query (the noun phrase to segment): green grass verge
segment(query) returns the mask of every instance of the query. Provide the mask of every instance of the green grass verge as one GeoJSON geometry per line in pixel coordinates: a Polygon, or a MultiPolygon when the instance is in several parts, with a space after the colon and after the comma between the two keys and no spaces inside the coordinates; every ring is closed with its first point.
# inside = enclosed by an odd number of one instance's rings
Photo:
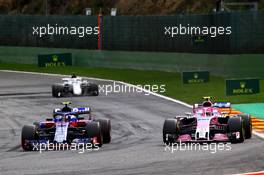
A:
{"type": "MultiPolygon", "coordinates": [[[[212,96],[215,101],[229,101],[233,103],[250,103],[263,102],[264,98],[264,93],[262,88],[260,94],[249,95],[233,96],[225,96],[225,82],[224,78],[212,76],[210,78],[210,82],[202,84],[181,84],[181,78],[179,73],[175,73],[155,71],[144,71],[124,69],[93,68],[81,67],[70,67],[48,68],[40,68],[35,65],[29,65],[7,64],[0,64],[0,69],[28,71],[49,73],[70,74],[74,73],[80,76],[87,76],[92,77],[109,79],[122,81],[137,85],[140,84],[142,85],[147,84],[153,85],[154,84],[159,85],[166,84],[166,91],[163,95],[178,99],[191,104],[195,102],[200,101],[202,96],[212,96]]],[[[264,81],[261,79],[261,88],[264,87],[264,81]]]]}

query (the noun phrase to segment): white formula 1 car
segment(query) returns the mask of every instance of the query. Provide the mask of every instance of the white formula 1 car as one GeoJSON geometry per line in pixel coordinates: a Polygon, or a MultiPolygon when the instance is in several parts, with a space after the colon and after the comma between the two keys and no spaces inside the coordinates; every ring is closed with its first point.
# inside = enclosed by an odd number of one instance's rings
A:
{"type": "Polygon", "coordinates": [[[55,97],[60,97],[79,96],[88,96],[86,95],[99,96],[98,85],[87,81],[79,77],[77,77],[74,75],[70,78],[63,78],[62,81],[64,82],[60,83],[57,83],[52,85],[52,96],[55,97]]]}

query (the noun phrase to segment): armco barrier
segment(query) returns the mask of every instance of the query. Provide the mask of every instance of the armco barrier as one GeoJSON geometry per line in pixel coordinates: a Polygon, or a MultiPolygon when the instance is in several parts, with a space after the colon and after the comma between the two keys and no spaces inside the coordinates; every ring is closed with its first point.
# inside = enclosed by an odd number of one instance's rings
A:
{"type": "Polygon", "coordinates": [[[23,47],[0,47],[0,62],[7,63],[37,64],[37,55],[40,54],[65,53],[72,53],[73,61],[73,65],[78,66],[100,67],[111,68],[127,68],[141,70],[152,70],[176,72],[190,71],[207,70],[214,75],[219,75],[225,77],[264,77],[264,71],[263,67],[264,63],[264,54],[248,54],[234,55],[200,54],[157,52],[137,52],[115,51],[102,51],[92,50],[70,49],[41,48],[23,47]]]}

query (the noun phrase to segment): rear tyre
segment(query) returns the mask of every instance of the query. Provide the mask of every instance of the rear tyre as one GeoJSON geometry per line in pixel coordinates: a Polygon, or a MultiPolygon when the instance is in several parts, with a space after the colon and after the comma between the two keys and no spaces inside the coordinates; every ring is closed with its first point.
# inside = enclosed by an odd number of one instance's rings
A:
{"type": "Polygon", "coordinates": [[[94,96],[98,96],[99,94],[98,85],[96,84],[92,84],[90,85],[91,95],[94,96]]]}
{"type": "Polygon", "coordinates": [[[252,129],[251,116],[247,114],[242,114],[244,115],[238,115],[242,118],[243,122],[243,125],[245,133],[245,139],[250,139],[252,135],[252,129]]]}
{"type": "Polygon", "coordinates": [[[35,128],[36,127],[32,126],[25,125],[24,127],[23,125],[21,136],[21,145],[23,149],[23,150],[27,151],[31,151],[33,150],[33,146],[32,145],[27,143],[27,141],[34,140],[36,139],[36,135],[35,128]]]}
{"type": "Polygon", "coordinates": [[[98,122],[92,122],[87,124],[85,129],[86,133],[86,136],[89,138],[95,138],[97,139],[97,143],[99,147],[101,147],[103,143],[102,140],[103,142],[103,136],[102,138],[100,123],[98,122]]]}
{"type": "Polygon", "coordinates": [[[232,117],[230,118],[229,118],[228,122],[229,138],[232,144],[233,143],[240,143],[244,142],[245,137],[245,133],[243,125],[243,121],[241,117],[232,117]],[[239,135],[239,137],[236,136],[237,132],[239,135]]]}
{"type": "Polygon", "coordinates": [[[103,136],[103,143],[110,143],[111,141],[111,123],[109,119],[100,119],[96,120],[100,123],[101,128],[101,132],[103,136]]]}
{"type": "Polygon", "coordinates": [[[174,143],[178,136],[178,131],[177,120],[175,119],[166,119],[163,126],[163,141],[165,144],[169,144],[174,143]]]}
{"type": "Polygon", "coordinates": [[[85,84],[84,83],[81,87],[82,91],[82,95],[85,96],[86,96],[90,93],[87,92],[89,91],[89,87],[85,84]]]}

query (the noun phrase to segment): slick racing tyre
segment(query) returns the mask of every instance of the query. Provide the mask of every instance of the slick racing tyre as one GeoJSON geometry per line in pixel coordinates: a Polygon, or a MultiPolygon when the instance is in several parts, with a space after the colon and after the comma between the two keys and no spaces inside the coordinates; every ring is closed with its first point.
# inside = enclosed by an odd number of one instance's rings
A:
{"type": "Polygon", "coordinates": [[[175,119],[166,119],[163,126],[163,142],[166,144],[170,144],[176,141],[176,140],[178,136],[178,131],[177,120],[175,119]]]}
{"type": "Polygon", "coordinates": [[[241,117],[243,121],[243,125],[245,132],[245,139],[250,139],[252,135],[252,129],[251,116],[247,114],[242,114],[244,115],[238,115],[241,117]]]}
{"type": "Polygon", "coordinates": [[[109,119],[100,119],[96,120],[100,123],[101,128],[101,132],[103,136],[103,143],[110,143],[111,141],[111,124],[109,119]]]}
{"type": "Polygon", "coordinates": [[[86,84],[82,84],[81,86],[82,92],[82,96],[86,96],[89,95],[89,86],[86,84]]]}
{"type": "Polygon", "coordinates": [[[229,138],[232,144],[233,143],[240,143],[244,142],[245,137],[245,133],[243,125],[243,120],[242,118],[238,116],[239,117],[233,117],[229,118],[228,122],[229,138]],[[240,135],[237,135],[238,134],[240,135]]]}
{"type": "Polygon", "coordinates": [[[34,140],[36,140],[36,135],[35,128],[36,127],[32,126],[25,125],[24,127],[23,125],[21,136],[21,145],[24,151],[31,151],[33,150],[33,146],[32,145],[27,143],[27,141],[34,140]]]}
{"type": "Polygon", "coordinates": [[[52,96],[57,98],[62,97],[63,97],[64,93],[63,95],[63,86],[56,84],[54,85],[52,85],[52,96]]]}
{"type": "Polygon", "coordinates": [[[85,128],[86,136],[89,138],[96,138],[97,140],[98,146],[101,147],[103,143],[103,137],[101,133],[101,129],[100,124],[99,122],[90,122],[92,123],[88,123],[85,128]]]}
{"type": "Polygon", "coordinates": [[[91,95],[96,96],[100,95],[99,94],[98,85],[96,84],[92,84],[91,83],[90,88],[91,95]]]}

